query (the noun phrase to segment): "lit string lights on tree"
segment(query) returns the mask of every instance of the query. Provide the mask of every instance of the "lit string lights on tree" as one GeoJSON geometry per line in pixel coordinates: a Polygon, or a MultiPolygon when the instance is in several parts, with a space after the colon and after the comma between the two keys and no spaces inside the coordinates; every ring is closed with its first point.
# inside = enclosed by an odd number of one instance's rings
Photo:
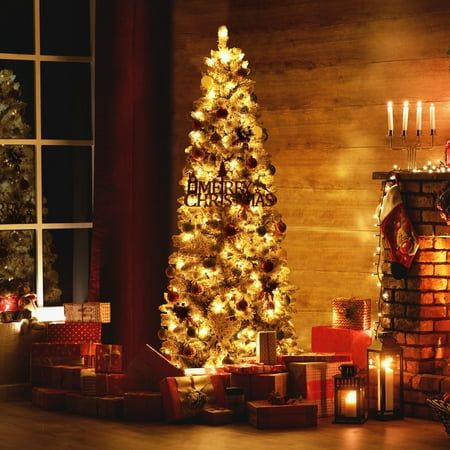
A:
{"type": "MultiPolygon", "coordinates": [[[[36,222],[35,176],[34,150],[33,146],[8,144],[0,146],[0,224],[31,224],[36,222]]],[[[12,229],[0,231],[0,297],[16,299],[18,297],[30,296],[35,284],[35,237],[33,231],[12,229]]],[[[0,73],[0,139],[24,139],[29,138],[30,128],[25,119],[25,112],[26,104],[21,98],[20,83],[16,80],[16,76],[11,70],[3,69],[0,73]]],[[[47,231],[44,235],[44,282],[47,304],[57,304],[61,295],[61,291],[58,286],[58,273],[52,268],[56,258],[52,237],[47,231]]],[[[43,216],[45,217],[47,212],[44,207],[43,216]]]]}
{"type": "Polygon", "coordinates": [[[186,163],[180,183],[185,193],[179,200],[178,217],[179,234],[172,238],[175,250],[169,258],[169,265],[166,272],[170,280],[161,311],[161,328],[162,350],[179,367],[215,366],[255,355],[256,331],[276,330],[279,353],[289,354],[296,351],[296,338],[291,320],[293,287],[289,283],[285,252],[280,248],[287,228],[280,215],[273,207],[277,201],[273,184],[275,169],[264,146],[268,134],[258,121],[258,103],[253,90],[254,82],[247,78],[250,72],[242,50],[227,47],[228,31],[223,25],[218,31],[218,50],[212,50],[210,56],[205,59],[207,69],[201,80],[202,97],[195,103],[191,114],[193,129],[189,134],[190,144],[186,149],[186,163]]]}

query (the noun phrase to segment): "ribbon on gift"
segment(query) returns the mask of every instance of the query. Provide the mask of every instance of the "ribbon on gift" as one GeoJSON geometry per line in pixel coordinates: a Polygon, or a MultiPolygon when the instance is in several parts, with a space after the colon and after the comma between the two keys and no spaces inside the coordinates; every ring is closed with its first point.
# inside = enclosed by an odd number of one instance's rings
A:
{"type": "Polygon", "coordinates": [[[102,357],[104,361],[106,364],[106,371],[109,372],[113,369],[116,364],[116,361],[120,360],[121,355],[121,351],[116,345],[112,344],[102,344],[102,348],[106,350],[102,353],[102,357]]]}
{"type": "Polygon", "coordinates": [[[182,411],[185,418],[196,416],[204,407],[213,403],[214,401],[214,390],[213,385],[209,376],[203,375],[204,376],[176,377],[177,388],[181,404],[182,411]]]}
{"type": "Polygon", "coordinates": [[[20,302],[21,298],[19,295],[11,293],[7,293],[0,295],[0,312],[15,312],[20,310],[19,300],[20,302]]]}

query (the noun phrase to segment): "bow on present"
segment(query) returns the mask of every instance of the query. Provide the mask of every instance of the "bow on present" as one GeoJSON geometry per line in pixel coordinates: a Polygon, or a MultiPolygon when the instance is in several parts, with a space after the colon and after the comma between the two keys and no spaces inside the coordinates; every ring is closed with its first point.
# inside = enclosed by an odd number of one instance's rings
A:
{"type": "Polygon", "coordinates": [[[107,371],[109,371],[120,363],[121,354],[121,350],[116,346],[112,344],[107,345],[103,344],[103,347],[107,347],[106,351],[102,354],[102,357],[107,367],[107,371]]]}
{"type": "Polygon", "coordinates": [[[207,405],[214,403],[214,389],[211,380],[209,376],[192,376],[190,377],[176,377],[177,388],[184,417],[186,418],[196,416],[207,405]]]}

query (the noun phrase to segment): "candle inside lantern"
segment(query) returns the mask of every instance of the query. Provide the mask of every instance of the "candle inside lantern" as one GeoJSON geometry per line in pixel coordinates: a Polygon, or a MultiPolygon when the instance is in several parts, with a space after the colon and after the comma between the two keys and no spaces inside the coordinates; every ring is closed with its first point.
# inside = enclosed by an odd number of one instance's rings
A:
{"type": "Polygon", "coordinates": [[[417,135],[421,135],[420,134],[422,130],[422,102],[420,101],[418,101],[416,107],[416,125],[417,135]]]}
{"type": "Polygon", "coordinates": [[[435,107],[433,103],[430,106],[430,128],[432,131],[436,130],[435,112],[435,107]]]}
{"type": "Polygon", "coordinates": [[[383,362],[383,367],[385,375],[385,411],[392,411],[394,408],[394,370],[390,367],[393,361],[392,357],[387,357],[383,362]]]}
{"type": "Polygon", "coordinates": [[[393,105],[392,101],[388,101],[387,105],[388,123],[388,129],[389,135],[392,135],[392,132],[394,128],[393,115],[393,105]]]}
{"type": "Polygon", "coordinates": [[[404,101],[403,103],[403,107],[402,126],[402,134],[405,135],[406,135],[407,130],[408,126],[408,119],[409,107],[409,103],[408,101],[404,101]]]}
{"type": "Polygon", "coordinates": [[[357,417],[357,394],[356,390],[351,390],[346,392],[344,400],[344,406],[345,416],[348,417],[357,417]]]}

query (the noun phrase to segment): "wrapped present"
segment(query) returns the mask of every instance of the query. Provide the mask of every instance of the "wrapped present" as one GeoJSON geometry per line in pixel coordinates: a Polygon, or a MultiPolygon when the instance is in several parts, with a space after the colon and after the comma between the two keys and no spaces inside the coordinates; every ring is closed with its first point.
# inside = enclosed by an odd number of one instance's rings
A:
{"type": "Polygon", "coordinates": [[[95,368],[97,372],[105,372],[109,373],[111,372],[118,373],[122,373],[122,345],[112,344],[99,344],[96,346],[95,359],[95,368]]]}
{"type": "Polygon", "coordinates": [[[291,362],[347,362],[352,359],[350,353],[327,353],[309,352],[305,352],[297,355],[282,355],[278,357],[279,361],[287,364],[291,362]]]}
{"type": "Polygon", "coordinates": [[[32,364],[31,369],[30,378],[31,386],[50,387],[51,382],[52,378],[52,365],[36,365],[32,364]]]}
{"type": "Polygon", "coordinates": [[[68,393],[65,397],[65,410],[70,413],[93,417],[97,417],[97,398],[85,396],[78,393],[68,393]]]}
{"type": "Polygon", "coordinates": [[[109,323],[111,320],[110,303],[96,302],[87,302],[83,303],[64,303],[64,311],[66,322],[94,322],[109,323]]]}
{"type": "Polygon", "coordinates": [[[184,377],[171,377],[163,379],[160,384],[163,401],[163,406],[166,420],[170,422],[186,419],[199,415],[204,408],[215,406],[225,406],[225,388],[229,385],[230,375],[219,374],[217,375],[209,375],[184,377]]]}
{"type": "Polygon", "coordinates": [[[97,413],[98,417],[108,419],[121,419],[123,415],[124,398],[119,396],[111,396],[107,397],[97,397],[97,413]]]}
{"type": "Polygon", "coordinates": [[[126,392],[124,395],[124,419],[132,421],[144,421],[149,422],[162,420],[163,416],[162,396],[161,392],[139,391],[137,392],[126,392]]]}
{"type": "Polygon", "coordinates": [[[57,388],[71,390],[80,390],[80,372],[83,368],[81,366],[61,365],[50,366],[51,376],[51,388],[57,388]]]}
{"type": "Polygon", "coordinates": [[[270,373],[277,373],[286,371],[286,367],[283,363],[275,364],[246,363],[240,363],[238,364],[228,364],[223,366],[222,369],[229,373],[244,374],[270,373]]]}
{"type": "Polygon", "coordinates": [[[260,363],[272,365],[277,363],[276,346],[277,342],[276,335],[276,331],[261,331],[257,333],[256,348],[256,359],[258,363],[260,363]]]}
{"type": "Polygon", "coordinates": [[[318,401],[318,417],[328,417],[334,415],[334,376],[340,374],[339,367],[343,364],[340,362],[295,362],[288,364],[289,378],[289,383],[288,388],[290,396],[294,398],[303,398],[312,401],[318,401]]]}
{"type": "Polygon", "coordinates": [[[48,342],[67,343],[76,343],[97,342],[101,342],[102,323],[80,322],[74,322],[58,323],[48,323],[48,342]]]}
{"type": "Polygon", "coordinates": [[[96,387],[97,385],[97,380],[95,370],[91,368],[86,369],[82,369],[80,372],[80,389],[82,394],[86,396],[97,396],[97,391],[96,387]]]}
{"type": "Polygon", "coordinates": [[[96,396],[123,396],[125,389],[125,381],[126,375],[117,373],[96,373],[96,396]]]}
{"type": "Polygon", "coordinates": [[[86,367],[90,368],[94,368],[95,366],[96,347],[101,344],[94,342],[88,342],[80,344],[82,349],[83,366],[86,367]]]}
{"type": "Polygon", "coordinates": [[[343,298],[336,298],[332,300],[333,327],[335,327],[359,330],[367,330],[371,328],[371,299],[343,298]]]}
{"type": "Polygon", "coordinates": [[[32,404],[42,409],[48,410],[50,411],[63,410],[67,391],[62,390],[58,389],[54,389],[41,387],[32,387],[32,404]]]}
{"type": "Polygon", "coordinates": [[[179,377],[184,375],[183,370],[176,367],[165,357],[147,343],[140,353],[134,358],[128,366],[126,371],[127,377],[127,389],[131,391],[159,391],[160,387],[160,381],[167,377],[179,377]]]}
{"type": "Polygon", "coordinates": [[[215,426],[219,425],[223,425],[227,424],[232,423],[233,419],[233,411],[229,409],[223,408],[207,408],[201,412],[201,417],[203,422],[209,425],[215,426]]]}
{"type": "Polygon", "coordinates": [[[272,392],[276,392],[282,397],[286,397],[287,393],[288,377],[288,373],[284,372],[285,373],[263,374],[255,374],[250,376],[250,394],[248,399],[253,400],[266,400],[272,392]]]}
{"type": "Polygon", "coordinates": [[[326,352],[347,353],[351,353],[351,360],[361,369],[367,368],[367,348],[372,342],[372,338],[370,332],[362,330],[353,330],[341,328],[337,328],[328,326],[314,326],[312,329],[312,335],[311,344],[313,352],[326,352]]]}
{"type": "Polygon", "coordinates": [[[0,295],[0,312],[14,312],[18,311],[23,308],[23,300],[21,296],[17,294],[13,293],[6,293],[0,295]]]}
{"type": "Polygon", "coordinates": [[[265,400],[247,402],[247,407],[249,423],[257,428],[262,429],[296,428],[311,427],[317,427],[317,406],[314,402],[304,401],[288,404],[274,405],[265,400]]]}
{"type": "Polygon", "coordinates": [[[32,343],[31,350],[31,365],[56,365],[60,364],[79,365],[83,364],[82,357],[83,353],[81,344],[67,343],[58,343],[39,342],[35,343],[32,343]]]}

